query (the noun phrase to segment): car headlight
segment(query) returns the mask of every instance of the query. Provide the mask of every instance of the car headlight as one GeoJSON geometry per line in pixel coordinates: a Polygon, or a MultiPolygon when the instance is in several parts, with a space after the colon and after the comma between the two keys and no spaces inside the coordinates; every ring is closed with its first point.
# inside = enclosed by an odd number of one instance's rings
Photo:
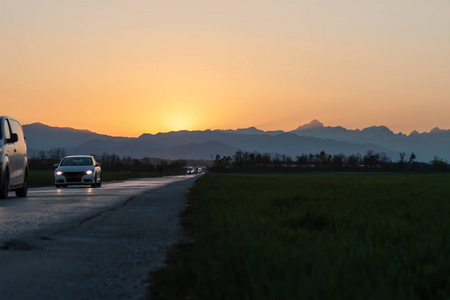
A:
{"type": "Polygon", "coordinates": [[[91,170],[87,170],[86,173],[88,175],[90,175],[94,172],[91,170]]]}
{"type": "Polygon", "coordinates": [[[61,175],[64,173],[61,171],[56,171],[56,175],[61,175]]]}

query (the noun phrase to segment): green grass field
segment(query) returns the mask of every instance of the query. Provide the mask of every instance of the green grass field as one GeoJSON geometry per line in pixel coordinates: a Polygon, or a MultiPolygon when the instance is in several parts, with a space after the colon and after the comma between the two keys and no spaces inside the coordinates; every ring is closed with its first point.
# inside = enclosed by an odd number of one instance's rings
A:
{"type": "MultiPolygon", "coordinates": [[[[127,172],[125,171],[121,172],[116,171],[112,172],[102,172],[102,181],[120,181],[129,179],[134,178],[159,177],[160,175],[159,173],[141,172],[127,172]]],[[[34,187],[51,186],[55,184],[54,179],[54,171],[29,171],[28,182],[29,187],[34,187]]]]}
{"type": "Polygon", "coordinates": [[[347,173],[325,174],[310,173],[297,175],[204,175],[189,192],[189,207],[181,215],[181,223],[195,242],[178,244],[168,257],[166,267],[150,274],[151,299],[409,299],[450,299],[450,174],[425,174],[347,173]]]}

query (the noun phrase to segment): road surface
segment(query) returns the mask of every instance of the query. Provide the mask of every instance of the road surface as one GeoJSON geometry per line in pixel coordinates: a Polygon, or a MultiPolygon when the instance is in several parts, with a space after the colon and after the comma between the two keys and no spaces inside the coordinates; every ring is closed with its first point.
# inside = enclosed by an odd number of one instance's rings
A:
{"type": "Polygon", "coordinates": [[[79,187],[70,187],[66,189],[56,189],[52,187],[31,189],[27,198],[17,198],[10,194],[11,198],[0,201],[0,299],[141,299],[145,296],[147,285],[144,281],[151,270],[162,266],[168,248],[183,237],[179,227],[177,215],[186,205],[185,195],[197,177],[177,176],[148,179],[143,179],[112,183],[103,183],[102,188],[79,187]]]}

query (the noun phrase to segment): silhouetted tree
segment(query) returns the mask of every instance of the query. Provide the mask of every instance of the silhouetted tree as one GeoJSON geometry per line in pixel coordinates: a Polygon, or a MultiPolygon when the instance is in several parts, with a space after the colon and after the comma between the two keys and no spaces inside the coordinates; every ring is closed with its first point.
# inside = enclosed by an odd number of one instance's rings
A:
{"type": "Polygon", "coordinates": [[[355,168],[359,166],[362,162],[361,154],[357,153],[358,154],[352,154],[349,156],[348,157],[347,162],[350,167],[355,168]]]}
{"type": "Polygon", "coordinates": [[[405,157],[406,153],[404,152],[400,152],[399,154],[400,158],[399,163],[402,164],[405,162],[405,157]]]}
{"type": "Polygon", "coordinates": [[[255,158],[255,162],[257,167],[261,167],[263,163],[262,158],[263,160],[263,156],[259,153],[258,153],[255,158]]]}
{"type": "Polygon", "coordinates": [[[243,152],[241,150],[237,150],[234,155],[233,158],[233,167],[240,168],[242,168],[244,164],[243,156],[243,152]]]}
{"type": "Polygon", "coordinates": [[[332,156],[331,155],[326,153],[325,151],[321,151],[318,155],[317,160],[318,158],[318,162],[321,166],[325,167],[329,165],[330,165],[332,156]]]}
{"type": "Polygon", "coordinates": [[[279,154],[275,154],[273,158],[272,159],[272,163],[275,167],[279,168],[281,167],[283,163],[282,158],[279,154]]]}
{"type": "Polygon", "coordinates": [[[66,151],[64,148],[58,147],[56,148],[52,148],[48,151],[47,152],[47,157],[51,159],[54,163],[60,162],[62,158],[66,156],[66,151]]]}
{"type": "Polygon", "coordinates": [[[333,156],[331,162],[334,168],[338,168],[338,169],[343,167],[344,163],[345,163],[346,157],[344,154],[336,154],[334,155],[333,156]]]}
{"type": "Polygon", "coordinates": [[[302,168],[308,165],[308,156],[305,154],[300,155],[302,156],[297,156],[297,158],[296,163],[298,167],[302,167],[302,168]]]}
{"type": "Polygon", "coordinates": [[[435,169],[441,171],[446,170],[447,166],[447,162],[446,161],[442,159],[437,156],[434,156],[434,158],[430,163],[433,167],[435,169]]]}
{"type": "Polygon", "coordinates": [[[262,166],[269,166],[272,162],[272,160],[270,154],[266,153],[262,155],[262,157],[261,162],[262,166]]]}
{"type": "Polygon", "coordinates": [[[283,165],[289,168],[292,167],[292,166],[294,162],[292,158],[290,157],[292,156],[289,156],[283,155],[283,165]]]}
{"type": "Polygon", "coordinates": [[[243,152],[242,155],[242,161],[245,166],[248,167],[249,163],[249,159],[250,153],[248,152],[243,152]]]}
{"type": "Polygon", "coordinates": [[[218,167],[219,168],[223,167],[223,160],[222,160],[220,155],[218,154],[217,154],[214,161],[214,167],[218,167]]]}
{"type": "Polygon", "coordinates": [[[363,157],[363,162],[365,167],[374,167],[378,165],[379,163],[379,154],[374,152],[374,150],[370,149],[369,149],[363,157]]]}
{"type": "Polygon", "coordinates": [[[378,161],[379,165],[383,168],[385,168],[391,164],[391,160],[386,153],[387,152],[380,152],[379,155],[378,161]]]}
{"type": "Polygon", "coordinates": [[[409,163],[412,164],[413,164],[416,158],[416,154],[415,156],[414,152],[412,152],[409,158],[409,163]]]}
{"type": "Polygon", "coordinates": [[[217,154],[215,159],[213,167],[217,170],[222,171],[230,167],[230,163],[232,160],[230,156],[224,156],[222,157],[218,154],[217,154]]]}
{"type": "Polygon", "coordinates": [[[46,159],[46,155],[45,151],[40,151],[39,154],[39,159],[42,161],[44,161],[45,157],[46,159]]]}

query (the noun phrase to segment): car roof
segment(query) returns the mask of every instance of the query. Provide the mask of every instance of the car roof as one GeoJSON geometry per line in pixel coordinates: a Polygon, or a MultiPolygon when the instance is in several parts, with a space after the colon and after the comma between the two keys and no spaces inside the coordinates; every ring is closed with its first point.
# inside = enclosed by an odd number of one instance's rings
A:
{"type": "Polygon", "coordinates": [[[0,119],[5,119],[5,118],[16,121],[20,123],[18,120],[12,117],[6,115],[2,115],[1,114],[0,119]]]}

